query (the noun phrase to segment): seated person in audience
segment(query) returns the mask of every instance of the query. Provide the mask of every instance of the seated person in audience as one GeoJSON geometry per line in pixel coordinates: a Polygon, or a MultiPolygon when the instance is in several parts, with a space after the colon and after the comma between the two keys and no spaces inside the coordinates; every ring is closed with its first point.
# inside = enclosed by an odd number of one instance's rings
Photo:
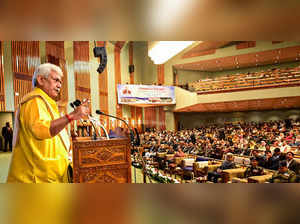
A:
{"type": "Polygon", "coordinates": [[[152,140],[151,143],[150,151],[153,152],[157,152],[158,146],[159,145],[157,145],[155,140],[152,140]]]}
{"type": "Polygon", "coordinates": [[[210,181],[212,181],[216,183],[218,182],[218,178],[220,178],[223,170],[236,168],[236,166],[234,162],[233,161],[233,155],[232,153],[228,153],[226,156],[226,159],[222,164],[217,170],[212,172],[208,172],[207,180],[210,181]]]}
{"type": "Polygon", "coordinates": [[[288,153],[286,152],[290,151],[291,147],[288,145],[286,140],[285,139],[282,143],[281,148],[280,146],[280,151],[284,153],[288,153]]]}
{"type": "Polygon", "coordinates": [[[289,144],[293,142],[294,142],[294,138],[295,138],[293,130],[290,130],[288,135],[285,139],[285,141],[289,144]]]}
{"type": "Polygon", "coordinates": [[[158,147],[158,152],[166,152],[166,146],[163,144],[159,144],[158,147]]]}
{"type": "Polygon", "coordinates": [[[279,167],[278,171],[274,174],[273,175],[269,180],[270,183],[295,183],[297,179],[297,177],[294,171],[289,170],[287,166],[287,161],[283,160],[284,161],[280,161],[279,167]]]}
{"type": "Polygon", "coordinates": [[[298,176],[300,173],[300,165],[294,158],[294,153],[292,152],[287,152],[286,157],[287,165],[288,169],[294,171],[298,176]]]}
{"type": "Polygon", "coordinates": [[[263,168],[262,168],[258,166],[258,162],[256,158],[257,157],[251,157],[251,166],[247,168],[244,174],[244,178],[247,178],[253,176],[260,176],[264,174],[263,168]]]}
{"type": "Polygon", "coordinates": [[[263,158],[263,162],[262,167],[266,168],[267,169],[271,169],[272,165],[272,155],[271,151],[267,150],[266,152],[265,150],[265,154],[263,158]]]}
{"type": "Polygon", "coordinates": [[[259,155],[259,151],[257,149],[253,149],[252,152],[252,156],[255,157],[258,162],[258,165],[261,166],[263,165],[264,161],[263,157],[259,155]]]}
{"type": "Polygon", "coordinates": [[[270,169],[274,170],[278,170],[279,166],[280,159],[281,153],[279,148],[275,148],[277,149],[274,149],[274,152],[271,158],[271,165],[270,169]]]}
{"type": "Polygon", "coordinates": [[[298,147],[292,152],[299,154],[300,154],[300,145],[296,146],[298,147]]]}
{"type": "Polygon", "coordinates": [[[277,140],[276,139],[273,143],[273,144],[270,149],[271,149],[271,150],[273,153],[275,149],[281,147],[279,145],[279,141],[277,140]]]}
{"type": "Polygon", "coordinates": [[[196,146],[191,150],[193,151],[190,151],[190,154],[196,155],[200,154],[201,151],[198,145],[194,145],[196,146]]]}
{"type": "Polygon", "coordinates": [[[262,142],[258,145],[258,149],[264,151],[266,150],[266,142],[264,141],[260,141],[262,142]]]}
{"type": "Polygon", "coordinates": [[[167,152],[167,154],[174,154],[175,153],[173,147],[170,146],[167,152]]]}
{"type": "Polygon", "coordinates": [[[150,152],[150,150],[149,149],[145,149],[144,156],[146,159],[146,160],[150,160],[149,159],[154,157],[155,155],[155,153],[150,152]]]}
{"type": "Polygon", "coordinates": [[[251,152],[251,149],[250,149],[248,144],[244,146],[242,151],[241,155],[249,156],[251,152]]]}
{"type": "Polygon", "coordinates": [[[267,144],[265,146],[265,151],[270,151],[270,146],[271,145],[267,144]]]}
{"type": "Polygon", "coordinates": [[[238,146],[238,145],[236,142],[233,147],[233,152],[234,154],[238,154],[239,155],[242,151],[238,146]]]}
{"type": "Polygon", "coordinates": [[[296,134],[294,135],[296,135],[295,139],[294,146],[299,146],[300,144],[300,135],[299,130],[296,130],[296,134]]]}
{"type": "Polygon", "coordinates": [[[251,140],[249,144],[249,148],[252,150],[255,149],[256,144],[254,140],[251,140]]]}
{"type": "Polygon", "coordinates": [[[188,143],[181,143],[183,144],[181,149],[183,149],[181,150],[185,153],[189,153],[188,143]]]}
{"type": "Polygon", "coordinates": [[[285,135],[284,134],[281,130],[282,129],[279,130],[280,132],[279,136],[276,137],[276,139],[279,143],[285,139],[285,135]]]}
{"type": "Polygon", "coordinates": [[[185,157],[185,153],[182,151],[181,146],[178,146],[178,150],[175,154],[175,157],[185,157]]]}
{"type": "Polygon", "coordinates": [[[195,148],[194,143],[190,142],[189,141],[187,148],[187,152],[190,154],[195,148]]]}

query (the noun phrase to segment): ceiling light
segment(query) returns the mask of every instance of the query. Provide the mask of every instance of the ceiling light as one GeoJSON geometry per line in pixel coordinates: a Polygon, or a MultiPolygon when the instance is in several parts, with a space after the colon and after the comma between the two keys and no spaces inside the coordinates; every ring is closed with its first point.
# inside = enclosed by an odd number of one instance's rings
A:
{"type": "Polygon", "coordinates": [[[171,58],[195,42],[193,41],[156,41],[152,42],[148,42],[148,55],[154,63],[155,64],[163,64],[171,58]]]}

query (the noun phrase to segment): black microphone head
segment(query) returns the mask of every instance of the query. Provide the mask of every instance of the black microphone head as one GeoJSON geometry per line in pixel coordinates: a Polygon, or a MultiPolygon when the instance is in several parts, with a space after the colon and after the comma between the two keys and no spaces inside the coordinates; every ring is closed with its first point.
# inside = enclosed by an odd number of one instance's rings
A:
{"type": "Polygon", "coordinates": [[[72,108],[75,108],[74,104],[71,102],[70,105],[72,108]]]}
{"type": "Polygon", "coordinates": [[[81,101],[77,99],[72,103],[77,107],[81,105],[81,101]]]}
{"type": "Polygon", "coordinates": [[[96,114],[102,115],[104,113],[102,111],[98,110],[96,110],[96,114]]]}

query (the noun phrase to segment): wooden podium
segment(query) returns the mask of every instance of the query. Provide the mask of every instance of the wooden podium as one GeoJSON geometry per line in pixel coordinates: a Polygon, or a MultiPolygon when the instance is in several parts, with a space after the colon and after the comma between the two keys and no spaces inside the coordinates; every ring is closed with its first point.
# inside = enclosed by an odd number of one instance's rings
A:
{"type": "Polygon", "coordinates": [[[131,160],[130,153],[131,147],[129,139],[123,139],[97,140],[93,140],[89,137],[80,137],[72,140],[73,146],[73,163],[74,179],[74,183],[131,183],[131,160]]]}

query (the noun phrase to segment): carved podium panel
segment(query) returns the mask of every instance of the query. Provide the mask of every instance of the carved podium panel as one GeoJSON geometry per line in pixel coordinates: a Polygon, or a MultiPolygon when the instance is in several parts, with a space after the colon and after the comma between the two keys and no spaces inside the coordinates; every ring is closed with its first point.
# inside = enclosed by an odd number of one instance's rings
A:
{"type": "Polygon", "coordinates": [[[130,143],[128,139],[121,139],[99,140],[92,140],[88,137],[84,138],[76,138],[73,142],[73,159],[74,179],[74,183],[131,183],[131,166],[130,147],[130,143]]]}

